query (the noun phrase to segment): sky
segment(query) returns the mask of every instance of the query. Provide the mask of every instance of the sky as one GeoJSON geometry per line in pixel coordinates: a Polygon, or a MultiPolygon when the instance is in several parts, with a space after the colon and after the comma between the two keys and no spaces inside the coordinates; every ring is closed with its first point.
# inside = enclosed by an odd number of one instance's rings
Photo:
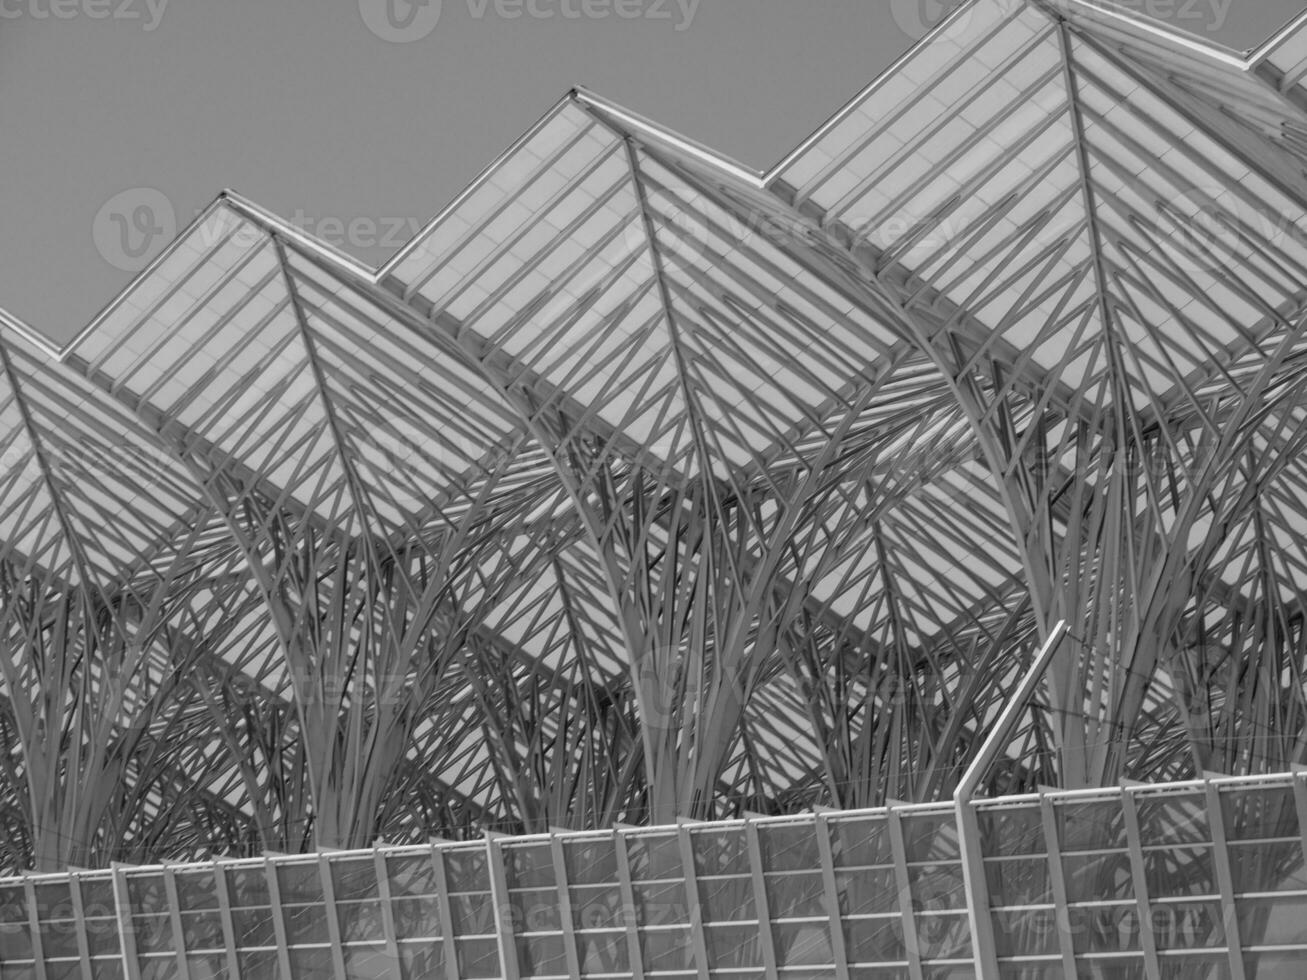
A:
{"type": "MultiPolygon", "coordinates": [[[[945,0],[0,0],[0,306],[61,344],[82,328],[171,236],[228,187],[372,264],[379,264],[575,84],[583,86],[760,170],[772,165],[899,56],[940,17],[945,0]]],[[[1127,0],[1127,6],[1238,50],[1255,46],[1307,5],[1307,0],[1127,0]]]]}

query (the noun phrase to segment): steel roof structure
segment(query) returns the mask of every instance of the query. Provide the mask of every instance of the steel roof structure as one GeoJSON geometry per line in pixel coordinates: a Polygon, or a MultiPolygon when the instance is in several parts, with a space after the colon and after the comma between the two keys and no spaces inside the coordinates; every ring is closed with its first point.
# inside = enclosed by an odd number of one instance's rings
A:
{"type": "Polygon", "coordinates": [[[989,795],[1287,771],[1307,761],[1303,596],[1307,583],[1307,409],[1307,26],[1301,20],[1257,51],[1239,56],[1087,0],[973,0],[769,172],[759,175],[585,91],[572,91],[381,269],[366,268],[237,195],[225,192],[73,342],[58,350],[6,315],[0,385],[0,680],[2,865],[15,869],[346,847],[503,831],[522,833],[948,799],[1038,648],[1062,619],[1070,632],[984,788],[989,795]]]}

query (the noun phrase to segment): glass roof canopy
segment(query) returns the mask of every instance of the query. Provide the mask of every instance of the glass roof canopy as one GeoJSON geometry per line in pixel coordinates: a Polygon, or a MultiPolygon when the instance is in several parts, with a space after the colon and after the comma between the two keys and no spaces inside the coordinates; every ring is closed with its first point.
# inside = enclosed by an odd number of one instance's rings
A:
{"type": "Polygon", "coordinates": [[[1288,768],[1302,724],[1301,595],[1306,567],[1299,459],[1307,212],[1298,27],[1245,58],[1146,25],[1098,4],[973,0],[769,173],[755,174],[587,92],[570,93],[382,269],[367,269],[235,194],[224,194],[67,349],[53,353],[18,325],[3,336],[6,476],[0,531],[7,582],[4,693],[47,692],[32,714],[10,709],[23,756],[8,779],[16,799],[46,780],[58,805],[26,819],[35,862],[103,861],[146,838],[139,826],[95,823],[124,805],[105,790],[91,807],[75,790],[89,776],[137,786],[154,835],[182,854],[217,835],[236,849],[360,846],[373,838],[492,827],[528,829],[945,796],[1040,639],[1064,616],[1077,636],[1014,741],[1006,791],[1288,768]],[[37,751],[49,726],[124,748],[60,766],[37,751]],[[140,761],[139,728],[177,740],[189,764],[140,761]],[[62,702],[43,661],[94,693],[62,702]],[[166,801],[193,791],[205,816],[179,817],[166,801]]]}

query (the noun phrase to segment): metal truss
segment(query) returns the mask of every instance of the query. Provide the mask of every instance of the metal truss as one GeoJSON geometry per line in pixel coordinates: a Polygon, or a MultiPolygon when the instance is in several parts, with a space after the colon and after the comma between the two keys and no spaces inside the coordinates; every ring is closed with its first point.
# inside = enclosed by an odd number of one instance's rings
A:
{"type": "Polygon", "coordinates": [[[1291,30],[1249,57],[1232,56],[1087,2],[973,0],[768,174],[754,174],[589,93],[573,91],[382,269],[366,269],[235,194],[224,194],[68,348],[55,352],[6,316],[0,490],[1,815],[12,869],[335,848],[469,836],[948,800],[1035,652],[1063,619],[1070,632],[984,788],[992,794],[1279,772],[1307,763],[1302,593],[1307,577],[1304,362],[1307,351],[1307,113],[1300,88],[1307,48],[1291,30]]]}

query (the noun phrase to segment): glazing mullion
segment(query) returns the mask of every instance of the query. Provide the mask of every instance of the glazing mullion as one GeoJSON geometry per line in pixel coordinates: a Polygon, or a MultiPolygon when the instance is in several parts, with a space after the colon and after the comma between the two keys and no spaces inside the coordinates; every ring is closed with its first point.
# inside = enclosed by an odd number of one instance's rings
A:
{"type": "MultiPolygon", "coordinates": [[[[112,876],[112,889],[115,906],[115,913],[118,925],[125,977],[129,980],[140,980],[140,969],[136,951],[135,936],[132,924],[130,899],[123,865],[114,862],[111,866],[112,876]]],[[[38,980],[45,980],[45,974],[41,952],[38,932],[34,937],[34,950],[36,951],[37,975],[38,980]]],[[[35,917],[35,902],[32,901],[32,913],[35,917]]]]}
{"type": "Polygon", "coordinates": [[[519,980],[520,972],[517,956],[515,932],[502,849],[497,840],[503,835],[487,833],[484,844],[486,849],[495,927],[499,948],[503,980],[519,980]]]}
{"type": "Polygon", "coordinates": [[[373,853],[374,872],[377,882],[383,932],[388,960],[393,965],[395,980],[400,980],[402,972],[394,914],[387,870],[383,853],[374,846],[373,853]]]}
{"type": "Polygon", "coordinates": [[[1291,780],[1299,824],[1299,834],[1303,851],[1304,867],[1307,867],[1307,769],[1301,769],[1294,772],[1291,780]]]}
{"type": "Polygon", "coordinates": [[[888,822],[898,895],[898,901],[903,930],[911,980],[924,980],[915,916],[913,910],[911,883],[907,868],[905,840],[903,834],[901,816],[898,810],[891,808],[888,814],[888,822]]]}
{"type": "Polygon", "coordinates": [[[433,842],[431,846],[431,858],[439,901],[438,914],[440,919],[446,980],[460,980],[450,895],[443,855],[437,844],[433,842]]]}
{"type": "Polygon", "coordinates": [[[965,893],[972,954],[978,976],[998,975],[997,946],[981,837],[978,812],[973,801],[959,795],[954,804],[954,810],[965,893]]]}
{"type": "Polygon", "coordinates": [[[554,872],[559,905],[560,924],[563,932],[563,946],[569,977],[573,980],[579,980],[580,968],[568,880],[562,842],[558,834],[551,832],[549,845],[554,872]]]}
{"type": "Polygon", "coordinates": [[[750,865],[756,916],[758,924],[764,972],[767,980],[777,980],[777,965],[774,938],[772,930],[772,919],[768,903],[761,850],[756,824],[751,819],[745,822],[745,836],[750,865]]]}
{"type": "MultiPolygon", "coordinates": [[[[1051,799],[1041,791],[1039,803],[1042,827],[1045,839],[1050,878],[1050,885],[1055,906],[1054,918],[1058,936],[1058,942],[1064,974],[1068,977],[1075,977],[1077,973],[1074,944],[1070,918],[1069,901],[1058,834],[1055,808],[1051,799]]],[[[1155,975],[1150,973],[1147,980],[1160,980],[1155,975]]]]}
{"type": "Polygon", "coordinates": [[[1129,787],[1124,787],[1121,796],[1124,827],[1131,870],[1131,879],[1136,901],[1136,913],[1139,918],[1139,929],[1147,980],[1161,980],[1159,960],[1142,849],[1142,843],[1134,794],[1129,787]]]}
{"type": "Polygon", "coordinates": [[[688,823],[683,819],[679,819],[677,826],[678,843],[683,867],[684,886],[689,914],[689,921],[691,944],[694,952],[699,980],[709,980],[709,972],[706,940],[704,930],[702,904],[697,884],[697,877],[691,837],[688,823]]]}
{"type": "Polygon", "coordinates": [[[240,980],[239,960],[236,951],[236,943],[229,892],[225,870],[220,862],[214,859],[212,868],[219,908],[219,915],[224,937],[228,973],[232,980],[240,980]]]}
{"type": "Polygon", "coordinates": [[[345,980],[346,975],[339,921],[329,860],[325,853],[320,853],[318,857],[319,874],[323,891],[324,909],[333,965],[339,980],[345,980]]]}
{"type": "Polygon", "coordinates": [[[77,925],[76,938],[83,975],[88,978],[93,977],[87,935],[87,925],[80,885],[80,878],[75,874],[69,876],[70,896],[77,925]]]}
{"type": "Polygon", "coordinates": [[[826,906],[829,922],[831,946],[836,972],[836,980],[850,980],[837,883],[835,878],[833,854],[830,836],[830,824],[824,811],[814,811],[814,826],[823,881],[823,899],[826,906]]]}
{"type": "Polygon", "coordinates": [[[181,911],[176,887],[175,872],[171,867],[165,866],[163,870],[164,888],[169,908],[169,919],[173,933],[173,946],[180,980],[190,980],[189,963],[187,957],[187,951],[182,929],[181,911]]]}
{"type": "Polygon", "coordinates": [[[638,918],[632,885],[626,835],[618,829],[613,832],[619,891],[622,901],[622,915],[625,925],[628,947],[628,958],[633,980],[644,980],[643,961],[638,928],[638,918]]]}
{"type": "MultiPolygon", "coordinates": [[[[34,963],[34,971],[36,980],[46,980],[40,921],[33,882],[30,878],[25,878],[23,882],[34,963]]],[[[121,916],[119,916],[119,931],[123,931],[121,916]]]]}
{"type": "Polygon", "coordinates": [[[293,976],[290,966],[289,945],[283,914],[279,883],[276,872],[276,866],[266,855],[263,860],[263,868],[269,894],[270,909],[277,945],[277,955],[281,976],[286,980],[290,980],[293,976]]]}
{"type": "Polygon", "coordinates": [[[1231,980],[1245,980],[1242,946],[1234,897],[1233,877],[1229,862],[1229,855],[1219,792],[1214,784],[1209,779],[1205,785],[1209,828],[1212,838],[1212,855],[1221,899],[1223,928],[1230,968],[1231,980]]]}

